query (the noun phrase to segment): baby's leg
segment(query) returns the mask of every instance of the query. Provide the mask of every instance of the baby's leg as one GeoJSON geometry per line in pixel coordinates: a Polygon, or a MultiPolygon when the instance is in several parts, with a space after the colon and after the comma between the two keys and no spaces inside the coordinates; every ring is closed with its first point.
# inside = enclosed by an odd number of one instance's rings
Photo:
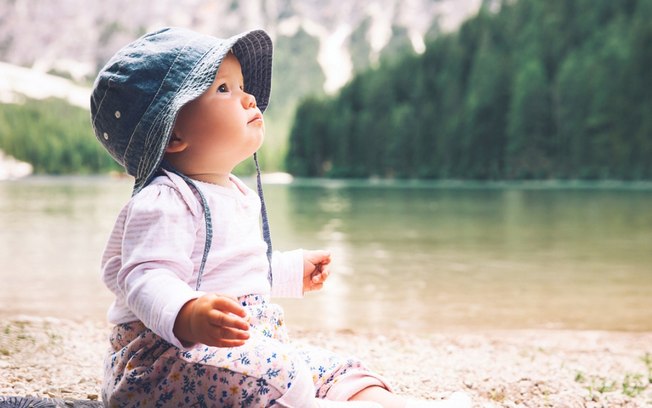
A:
{"type": "MultiPolygon", "coordinates": [[[[243,346],[229,349],[205,348],[210,353],[187,358],[195,364],[200,364],[208,373],[205,384],[209,384],[218,389],[217,406],[288,407],[301,407],[314,398],[314,386],[311,380],[311,375],[304,362],[296,359],[288,346],[252,330],[252,336],[243,346]]],[[[193,367],[187,375],[197,374],[197,368],[193,367]]]]}
{"type": "Polygon", "coordinates": [[[369,387],[351,398],[355,401],[373,401],[381,403],[382,408],[470,408],[472,405],[470,397],[466,394],[462,392],[455,392],[449,398],[442,400],[429,401],[425,400],[415,400],[396,395],[381,387],[369,387]]]}
{"type": "Polygon", "coordinates": [[[367,402],[373,402],[375,406],[382,408],[467,408],[472,406],[469,397],[463,393],[455,393],[449,399],[436,401],[427,401],[413,400],[393,393],[385,380],[377,374],[369,370],[358,360],[354,358],[345,358],[326,350],[306,345],[298,348],[297,354],[303,359],[311,370],[317,391],[317,397],[325,400],[367,402]]]}
{"type": "Polygon", "coordinates": [[[106,371],[103,395],[104,403],[111,406],[153,406],[157,404],[167,406],[247,406],[266,407],[271,406],[308,407],[314,396],[314,385],[309,371],[303,362],[295,359],[286,345],[254,332],[244,346],[236,348],[220,348],[201,346],[186,351],[175,348],[140,324],[131,326],[125,325],[112,337],[113,351],[106,361],[106,371]]]}
{"type": "Polygon", "coordinates": [[[315,384],[316,396],[321,399],[336,401],[347,401],[364,389],[372,387],[389,390],[390,388],[386,381],[379,375],[369,370],[357,358],[344,357],[327,350],[307,345],[296,346],[297,360],[303,360],[309,368],[312,374],[312,378],[315,384]]]}

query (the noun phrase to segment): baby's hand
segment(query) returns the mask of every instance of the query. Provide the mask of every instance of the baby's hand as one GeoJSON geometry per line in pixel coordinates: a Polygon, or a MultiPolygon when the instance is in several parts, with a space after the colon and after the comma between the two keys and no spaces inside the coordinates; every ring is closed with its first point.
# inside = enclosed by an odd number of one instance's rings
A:
{"type": "Polygon", "coordinates": [[[223,347],[235,347],[242,346],[249,337],[249,325],[245,309],[239,304],[235,298],[213,294],[207,294],[199,298],[187,302],[181,309],[175,321],[174,332],[178,339],[185,345],[200,343],[210,346],[223,347]]]}
{"type": "Polygon", "coordinates": [[[324,283],[330,274],[330,270],[329,265],[331,261],[331,257],[328,251],[321,250],[309,251],[304,249],[304,264],[303,287],[304,292],[318,290],[322,288],[324,283]]]}

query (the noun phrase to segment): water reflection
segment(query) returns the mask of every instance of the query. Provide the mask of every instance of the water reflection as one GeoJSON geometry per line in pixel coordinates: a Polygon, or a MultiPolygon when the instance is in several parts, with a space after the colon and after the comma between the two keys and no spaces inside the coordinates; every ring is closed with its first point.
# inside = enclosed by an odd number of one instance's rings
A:
{"type": "MultiPolygon", "coordinates": [[[[371,183],[301,182],[290,185],[268,185],[266,189],[274,245],[276,249],[325,248],[332,250],[334,275],[324,291],[308,295],[306,300],[283,300],[291,324],[307,327],[348,328],[352,327],[387,328],[423,331],[457,328],[508,328],[547,327],[636,330],[652,330],[652,230],[652,189],[533,188],[514,186],[459,185],[455,186],[397,184],[389,187],[371,183]]],[[[39,178],[0,184],[0,276],[4,290],[0,292],[1,315],[20,313],[102,319],[112,297],[99,281],[99,258],[117,213],[130,194],[130,181],[101,178],[39,178]]]]}
{"type": "MultiPolygon", "coordinates": [[[[346,304],[348,309],[334,325],[347,327],[353,324],[388,325],[421,328],[484,326],[497,327],[551,327],[643,329],[652,325],[650,294],[652,275],[652,218],[649,210],[651,192],[571,189],[486,188],[460,189],[432,188],[376,188],[368,186],[341,186],[337,189],[296,187],[290,189],[289,211],[294,215],[296,224],[320,231],[319,239],[311,238],[311,244],[334,248],[335,267],[344,278],[336,284],[348,287],[346,297],[330,292],[317,295],[318,309],[302,303],[291,303],[291,315],[302,321],[309,321],[309,315],[318,316],[320,311],[346,304]]],[[[299,236],[310,236],[310,231],[301,230],[299,236]]],[[[315,318],[315,326],[323,323],[315,318]]]]}

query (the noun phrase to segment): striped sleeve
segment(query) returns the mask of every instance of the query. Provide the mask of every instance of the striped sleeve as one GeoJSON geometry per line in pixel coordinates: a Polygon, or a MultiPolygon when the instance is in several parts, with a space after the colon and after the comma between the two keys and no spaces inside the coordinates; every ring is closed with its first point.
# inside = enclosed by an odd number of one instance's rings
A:
{"type": "Polygon", "coordinates": [[[122,240],[122,266],[117,275],[117,287],[127,306],[145,325],[167,341],[183,349],[180,341],[174,336],[173,329],[177,314],[185,303],[202,295],[189,285],[193,278],[194,268],[192,256],[197,230],[195,221],[186,203],[176,190],[167,185],[158,185],[141,191],[132,201],[125,216],[122,240]]]}
{"type": "Polygon", "coordinates": [[[299,249],[291,251],[283,252],[277,251],[273,252],[272,261],[273,283],[271,293],[272,297],[293,297],[298,298],[303,296],[303,249],[299,249]]]}

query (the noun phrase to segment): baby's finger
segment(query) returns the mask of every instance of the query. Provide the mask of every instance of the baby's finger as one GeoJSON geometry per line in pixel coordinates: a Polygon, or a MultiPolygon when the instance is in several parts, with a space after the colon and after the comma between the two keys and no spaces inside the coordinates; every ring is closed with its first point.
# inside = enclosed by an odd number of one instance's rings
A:
{"type": "Polygon", "coordinates": [[[246,310],[241,306],[235,298],[224,296],[217,296],[212,303],[212,307],[217,310],[226,313],[231,313],[244,318],[247,314],[246,310]]]}
{"type": "Polygon", "coordinates": [[[230,328],[237,329],[245,331],[249,329],[249,323],[242,317],[231,314],[224,313],[220,311],[216,310],[212,310],[209,314],[209,322],[212,326],[224,328],[230,328]]]}
{"type": "Polygon", "coordinates": [[[237,330],[238,329],[226,328],[222,327],[220,328],[215,328],[211,333],[212,337],[218,340],[236,340],[243,341],[249,339],[250,335],[247,331],[237,330]]]}
{"type": "Polygon", "coordinates": [[[330,270],[328,268],[324,268],[324,270],[322,270],[321,277],[321,282],[325,282],[328,278],[330,274],[330,270]]]}
{"type": "Polygon", "coordinates": [[[326,270],[319,273],[317,273],[312,276],[311,281],[312,283],[316,284],[325,282],[329,275],[329,272],[326,270]]]}

